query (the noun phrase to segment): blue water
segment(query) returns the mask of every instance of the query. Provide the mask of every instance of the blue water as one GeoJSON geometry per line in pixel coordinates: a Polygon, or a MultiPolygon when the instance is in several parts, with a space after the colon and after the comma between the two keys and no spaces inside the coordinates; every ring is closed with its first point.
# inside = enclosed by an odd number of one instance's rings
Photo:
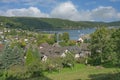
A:
{"type": "Polygon", "coordinates": [[[88,29],[75,30],[60,30],[48,31],[44,31],[42,32],[53,33],[57,33],[62,34],[60,33],[68,32],[71,40],[78,40],[80,36],[87,34],[93,33],[95,30],[95,28],[86,28],[88,29]]]}

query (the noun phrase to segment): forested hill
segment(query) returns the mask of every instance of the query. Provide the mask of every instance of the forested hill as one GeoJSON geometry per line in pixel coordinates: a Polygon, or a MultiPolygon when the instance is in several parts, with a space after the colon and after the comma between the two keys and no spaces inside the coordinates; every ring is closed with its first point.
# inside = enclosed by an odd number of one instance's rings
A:
{"type": "Polygon", "coordinates": [[[47,30],[52,29],[50,30],[59,29],[74,29],[89,28],[93,27],[106,26],[120,26],[120,21],[116,22],[104,23],[106,22],[98,22],[82,21],[76,21],[78,22],[73,21],[60,19],[54,18],[41,18],[25,17],[6,17],[0,16],[0,24],[3,26],[11,28],[15,28],[28,29],[32,30],[35,29],[33,30],[38,29],[43,30],[47,30]]]}

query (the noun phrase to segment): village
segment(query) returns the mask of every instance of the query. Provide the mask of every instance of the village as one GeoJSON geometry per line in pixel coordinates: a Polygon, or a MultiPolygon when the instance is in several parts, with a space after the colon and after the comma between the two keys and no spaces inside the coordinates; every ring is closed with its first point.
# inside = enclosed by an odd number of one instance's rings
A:
{"type": "MultiPolygon", "coordinates": [[[[90,56],[91,53],[89,48],[87,47],[89,47],[89,43],[84,43],[84,40],[81,38],[77,39],[79,40],[74,41],[74,45],[70,46],[66,46],[62,47],[59,43],[58,41],[54,42],[55,43],[50,44],[44,41],[39,43],[37,43],[39,38],[37,37],[39,36],[43,37],[44,39],[44,37],[49,39],[52,38],[53,34],[51,35],[52,34],[48,34],[46,37],[46,34],[39,33],[35,32],[27,31],[28,30],[24,30],[18,29],[20,30],[15,29],[3,28],[1,28],[0,33],[0,44],[2,45],[6,45],[4,44],[9,43],[10,45],[14,45],[19,43],[20,46],[26,50],[28,48],[27,46],[31,44],[35,44],[37,45],[41,55],[42,55],[41,58],[42,56],[41,60],[46,62],[47,58],[51,58],[52,56],[52,58],[57,57],[64,57],[62,58],[66,57],[66,53],[72,53],[74,54],[74,58],[84,58],[88,56],[90,56]],[[78,45],[79,44],[81,45],[78,45]]],[[[0,46],[2,47],[4,46],[0,46]]],[[[25,57],[26,59],[26,56],[25,57]]]]}
{"type": "MultiPolygon", "coordinates": [[[[49,77],[56,80],[58,79],[54,74],[55,72],[55,74],[59,75],[65,73],[62,71],[67,70],[69,70],[65,72],[67,76],[67,73],[72,72],[72,73],[77,72],[81,74],[83,73],[79,71],[83,70],[81,68],[85,69],[86,73],[90,72],[86,70],[100,70],[100,72],[107,70],[107,72],[111,72],[104,65],[108,61],[112,62],[111,60],[115,61],[114,60],[113,55],[106,56],[102,55],[104,53],[103,52],[107,54],[108,53],[104,51],[109,51],[109,45],[111,45],[107,42],[111,41],[111,44],[113,44],[111,40],[115,40],[110,38],[112,37],[108,35],[108,33],[113,34],[109,32],[118,32],[116,31],[120,29],[113,29],[101,28],[95,31],[94,33],[81,36],[76,40],[70,40],[69,35],[67,32],[61,33],[51,33],[53,34],[38,31],[34,31],[19,29],[15,28],[17,29],[6,27],[0,26],[0,67],[2,76],[1,76],[3,80],[5,79],[3,78],[8,78],[17,80],[21,79],[21,80],[33,78],[39,77],[38,79],[42,77],[46,78],[45,76],[49,77]],[[103,36],[100,39],[99,36],[103,36]],[[5,70],[7,70],[7,73],[5,73],[5,70]],[[50,75],[54,75],[55,76],[53,77],[50,75]],[[103,34],[98,34],[101,32],[103,34]],[[11,77],[11,75],[13,76],[15,77],[11,77]],[[95,43],[97,42],[98,44],[95,43]]],[[[114,62],[109,65],[109,66],[114,65],[114,62]]],[[[113,72],[115,68],[110,68],[113,72]]],[[[47,78],[47,79],[42,79],[43,80],[51,80],[47,78]]],[[[87,78],[84,79],[88,79],[88,76],[87,78]]]]}

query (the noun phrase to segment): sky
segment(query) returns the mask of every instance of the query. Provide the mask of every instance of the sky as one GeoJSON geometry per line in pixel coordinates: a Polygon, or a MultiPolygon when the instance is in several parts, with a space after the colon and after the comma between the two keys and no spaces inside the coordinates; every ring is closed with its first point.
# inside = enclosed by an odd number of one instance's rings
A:
{"type": "Polygon", "coordinates": [[[15,16],[24,17],[35,17],[42,18],[40,17],[49,18],[57,18],[70,20],[75,21],[105,21],[103,22],[119,21],[120,19],[120,0],[0,0],[0,16],[6,16],[11,17],[15,16]]]}

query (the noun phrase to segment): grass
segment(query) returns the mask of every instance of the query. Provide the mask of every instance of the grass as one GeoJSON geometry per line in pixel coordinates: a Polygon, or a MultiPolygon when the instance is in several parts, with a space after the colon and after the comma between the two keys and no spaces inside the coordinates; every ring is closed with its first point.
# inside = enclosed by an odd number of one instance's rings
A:
{"type": "Polygon", "coordinates": [[[67,68],[65,68],[58,73],[59,72],[55,72],[46,74],[47,77],[53,80],[92,80],[90,79],[95,80],[102,79],[100,80],[108,80],[106,79],[107,78],[103,79],[103,77],[108,77],[110,73],[110,77],[111,76],[113,72],[113,75],[117,69],[115,68],[106,68],[100,67],[86,66],[82,64],[77,64],[73,69],[67,68]],[[106,75],[108,76],[105,76],[106,75]]]}

